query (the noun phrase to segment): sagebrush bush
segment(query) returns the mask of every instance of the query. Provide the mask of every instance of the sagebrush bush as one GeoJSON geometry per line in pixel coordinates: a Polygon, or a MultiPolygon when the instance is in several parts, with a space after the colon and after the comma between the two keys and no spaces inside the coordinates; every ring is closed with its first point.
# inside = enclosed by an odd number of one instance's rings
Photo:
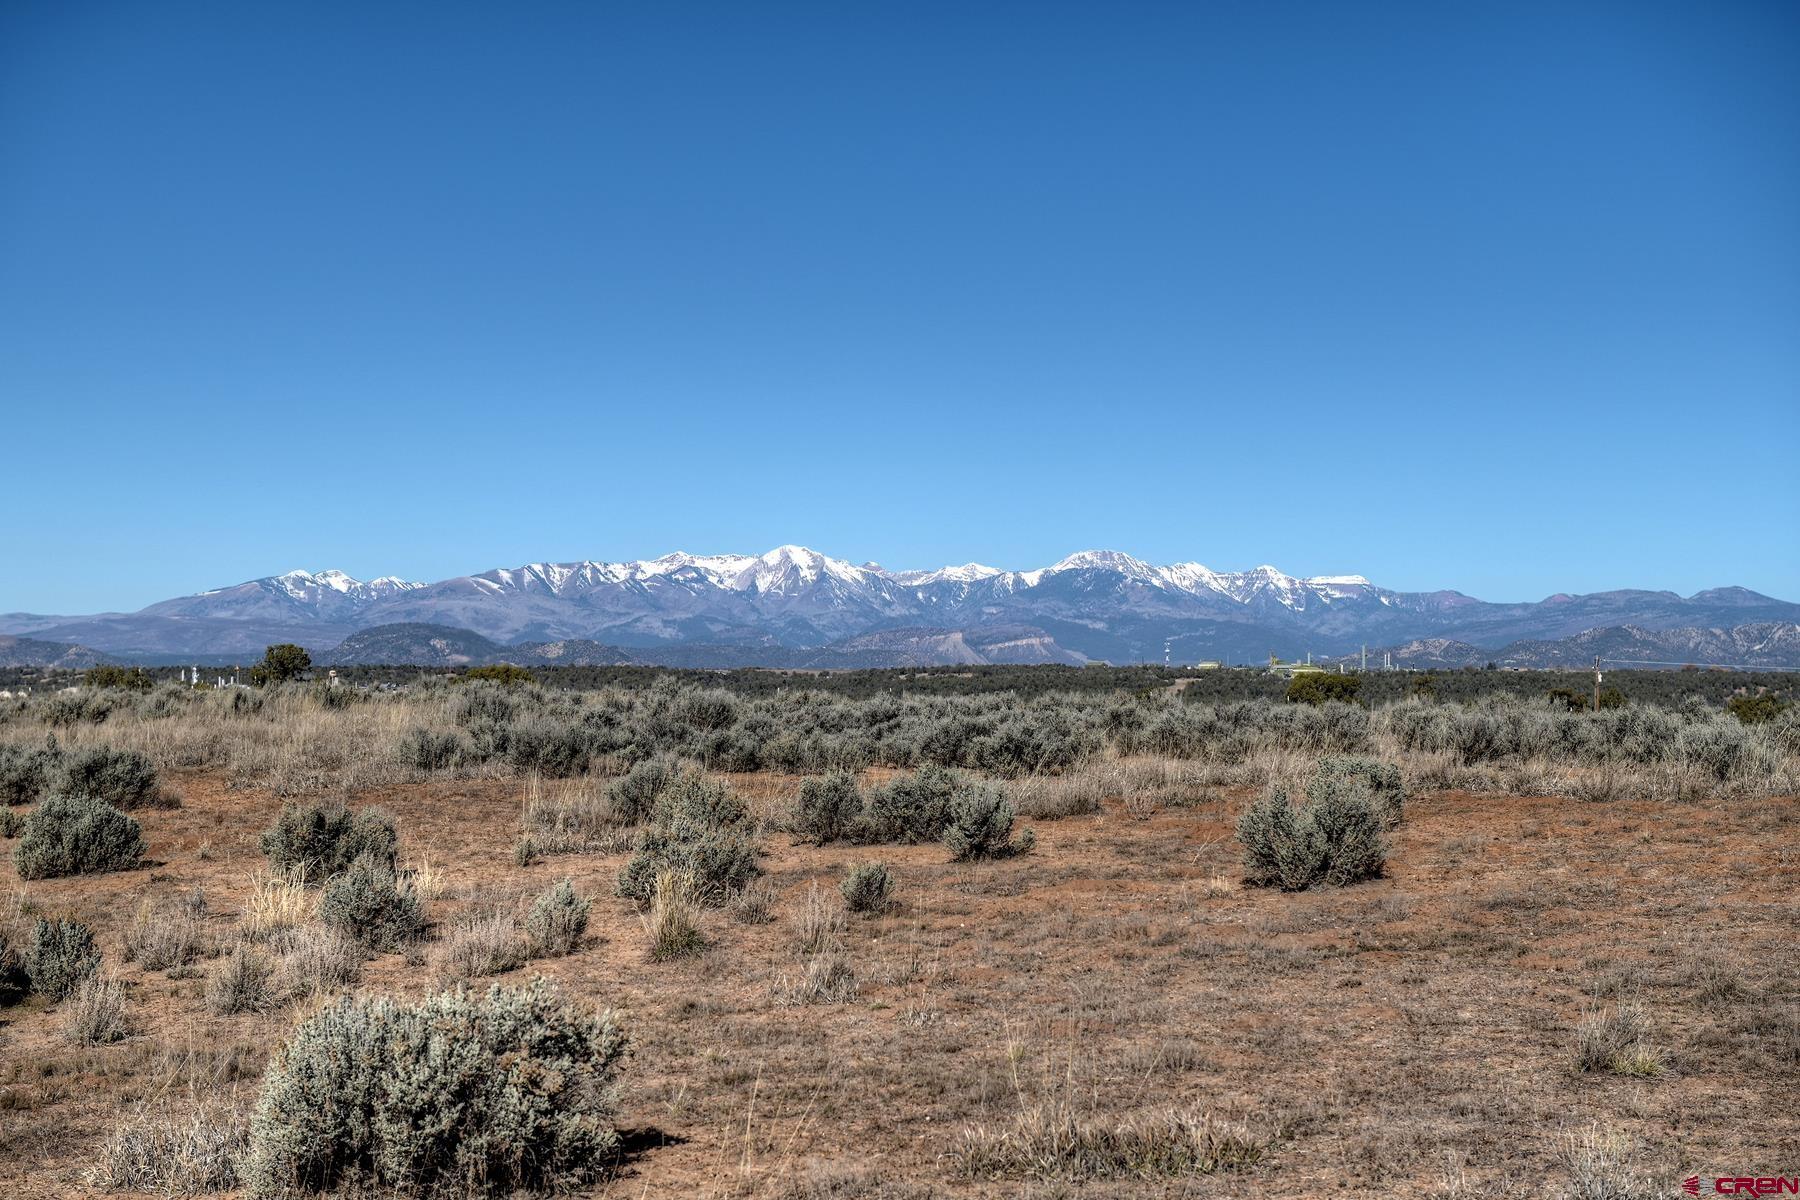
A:
{"type": "Polygon", "coordinates": [[[448,731],[442,732],[421,728],[411,731],[401,739],[398,751],[401,760],[420,770],[427,771],[442,770],[456,765],[466,757],[465,744],[456,733],[448,731]]]}
{"type": "Polygon", "coordinates": [[[16,805],[35,802],[50,789],[60,774],[62,756],[52,743],[48,747],[32,750],[10,745],[0,745],[0,805],[16,805]]]}
{"type": "Polygon", "coordinates": [[[28,817],[14,851],[14,862],[21,878],[31,880],[131,869],[139,862],[146,848],[138,822],[101,800],[89,797],[53,796],[39,803],[28,817]]]}
{"type": "Polygon", "coordinates": [[[104,722],[120,702],[113,696],[103,692],[88,690],[80,692],[57,694],[46,702],[43,709],[43,718],[47,724],[56,727],[70,727],[83,724],[99,724],[104,722]]]}
{"type": "Polygon", "coordinates": [[[874,914],[885,912],[890,905],[893,880],[891,873],[884,864],[877,862],[853,866],[839,886],[848,910],[855,912],[874,914]]]}
{"type": "Polygon", "coordinates": [[[381,809],[370,807],[353,813],[341,803],[285,804],[275,824],[261,835],[261,848],[276,871],[318,883],[347,870],[358,859],[373,858],[394,866],[397,838],[392,818],[381,809]]]}
{"type": "Polygon", "coordinates": [[[864,801],[853,775],[840,771],[820,777],[812,777],[802,781],[793,816],[794,832],[820,846],[850,836],[864,807],[864,801]]]}
{"type": "Polygon", "coordinates": [[[1385,826],[1393,828],[1401,824],[1404,818],[1405,792],[1399,768],[1396,764],[1360,757],[1326,757],[1319,760],[1307,785],[1308,802],[1322,802],[1344,792],[1361,792],[1374,804],[1385,826]]]}
{"type": "Polygon", "coordinates": [[[1357,789],[1335,789],[1299,808],[1291,804],[1284,789],[1276,788],[1267,798],[1252,805],[1240,819],[1237,830],[1243,848],[1247,882],[1255,886],[1275,886],[1288,891],[1303,890],[1321,882],[1339,886],[1379,875],[1385,866],[1386,843],[1382,833],[1382,820],[1373,801],[1357,789]]]}
{"type": "Polygon", "coordinates": [[[676,764],[667,758],[646,759],[633,765],[626,775],[610,784],[607,794],[614,814],[621,823],[636,824],[649,818],[660,796],[681,774],[676,764]]]}
{"type": "Polygon", "coordinates": [[[422,906],[409,887],[403,887],[390,860],[378,856],[359,858],[326,885],[319,903],[319,916],[325,925],[375,951],[394,952],[417,940],[423,929],[422,906]]]}
{"type": "Polygon", "coordinates": [[[16,837],[24,831],[25,818],[17,812],[9,808],[0,808],[0,839],[10,839],[16,837]]]}
{"type": "Polygon", "coordinates": [[[613,1124],[615,1078],[626,1050],[626,1038],[610,1012],[593,1016],[573,1009],[542,979],[522,989],[493,988],[482,997],[458,990],[411,1004],[385,998],[340,999],[298,1027],[270,1065],[251,1124],[250,1149],[241,1172],[252,1196],[273,1197],[302,1193],[387,1190],[414,1195],[508,1195],[518,1190],[563,1191],[589,1184],[607,1172],[620,1142],[613,1124]]]}
{"type": "Polygon", "coordinates": [[[969,783],[961,787],[951,801],[948,824],[942,838],[956,862],[1008,857],[1028,852],[1035,843],[1035,836],[1028,830],[1018,839],[1013,839],[1014,810],[1011,802],[999,788],[986,783],[969,783]]]}
{"type": "Polygon", "coordinates": [[[577,895],[570,879],[564,878],[553,885],[535,899],[526,917],[525,928],[531,951],[534,955],[545,956],[567,955],[578,948],[587,928],[592,901],[577,895]]]}
{"type": "Polygon", "coordinates": [[[96,798],[124,811],[143,808],[172,807],[179,803],[174,796],[160,788],[155,767],[147,756],[137,751],[98,746],[72,753],[65,761],[60,789],[64,794],[96,798]]]}
{"type": "Polygon", "coordinates": [[[507,739],[506,758],[515,769],[554,778],[564,778],[585,772],[596,754],[596,743],[584,727],[551,720],[540,720],[513,726],[507,739]]]}
{"type": "Polygon", "coordinates": [[[619,895],[648,904],[658,876],[665,871],[692,878],[696,901],[709,906],[723,906],[759,873],[756,847],[748,828],[748,816],[742,804],[725,786],[696,773],[686,773],[665,789],[657,800],[650,824],[638,836],[635,855],[620,872],[619,895]]]}
{"type": "Polygon", "coordinates": [[[92,929],[74,918],[37,918],[33,926],[32,943],[25,963],[34,990],[53,1000],[60,1000],[70,995],[86,980],[97,974],[101,961],[101,955],[95,944],[92,929]]]}
{"type": "Polygon", "coordinates": [[[956,775],[943,767],[927,766],[910,776],[897,778],[870,791],[866,798],[862,818],[858,824],[858,840],[869,842],[933,843],[941,840],[950,821],[951,804],[960,785],[956,775]]]}

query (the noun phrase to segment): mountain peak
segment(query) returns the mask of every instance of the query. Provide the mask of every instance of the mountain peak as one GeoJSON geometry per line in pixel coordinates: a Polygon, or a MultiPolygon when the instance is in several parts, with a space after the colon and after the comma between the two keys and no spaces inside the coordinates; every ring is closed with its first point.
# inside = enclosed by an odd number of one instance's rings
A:
{"type": "Polygon", "coordinates": [[[1117,571],[1129,575],[1147,575],[1153,573],[1153,569],[1143,561],[1123,552],[1111,550],[1085,550],[1067,556],[1048,570],[1055,571],[1082,569],[1096,569],[1117,571]]]}

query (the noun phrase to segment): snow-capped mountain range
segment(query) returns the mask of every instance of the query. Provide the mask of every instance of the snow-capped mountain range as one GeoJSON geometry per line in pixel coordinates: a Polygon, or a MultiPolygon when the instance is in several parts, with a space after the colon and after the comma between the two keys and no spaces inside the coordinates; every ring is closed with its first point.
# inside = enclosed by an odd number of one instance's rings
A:
{"type": "Polygon", "coordinates": [[[1670,592],[1627,591],[1555,596],[1530,604],[1491,604],[1454,591],[1402,592],[1379,587],[1358,574],[1295,577],[1267,564],[1247,571],[1217,571],[1194,561],[1157,566],[1119,551],[1089,549],[1042,568],[1015,572],[975,563],[924,570],[890,571],[787,544],[761,555],[676,553],[633,562],[534,563],[426,583],[388,577],[362,582],[340,571],[293,571],[152,604],[139,612],[83,617],[0,615],[0,633],[77,643],[122,656],[244,655],[280,639],[326,651],[359,630],[404,623],[468,630],[501,644],[583,641],[619,647],[731,646],[734,661],[758,647],[795,651],[883,633],[879,645],[893,644],[897,630],[942,637],[947,631],[1028,630],[1028,637],[976,638],[980,645],[1031,644],[1042,661],[1243,661],[1269,654],[1335,654],[1432,638],[1494,648],[1522,640],[1555,640],[1598,628],[1631,625],[1640,629],[1729,628],[1760,622],[1800,622],[1800,607],[1740,588],[1718,588],[1683,597],[1670,592]]]}

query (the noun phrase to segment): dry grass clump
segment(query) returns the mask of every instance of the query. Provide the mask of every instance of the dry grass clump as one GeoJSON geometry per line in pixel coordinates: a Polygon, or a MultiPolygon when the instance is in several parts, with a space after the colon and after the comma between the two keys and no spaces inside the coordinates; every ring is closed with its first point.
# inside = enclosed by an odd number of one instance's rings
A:
{"type": "Polygon", "coordinates": [[[509,915],[501,912],[487,912],[463,915],[456,919],[433,955],[435,974],[440,981],[450,983],[504,973],[524,964],[525,948],[509,915]]]}
{"type": "Polygon", "coordinates": [[[843,908],[826,893],[821,891],[815,882],[809,886],[807,897],[795,918],[793,948],[798,957],[810,959],[822,953],[841,948],[846,925],[846,915],[843,908]]]}
{"type": "Polygon", "coordinates": [[[1029,776],[1007,783],[1007,791],[1019,816],[1036,820],[1053,820],[1099,812],[1107,791],[1099,773],[1082,771],[1058,776],[1029,776]]]}
{"type": "Polygon", "coordinates": [[[91,976],[82,981],[75,991],[65,999],[63,1006],[64,1036],[70,1042],[81,1045],[102,1045],[122,1040],[126,1031],[124,1016],[124,987],[115,980],[91,976]]]}
{"type": "Polygon", "coordinates": [[[1263,1158],[1273,1140],[1240,1123],[1217,1120],[1207,1115],[1174,1110],[1134,1116],[1123,1121],[1111,1122],[1078,1113],[1072,1103],[1058,1100],[1025,1107],[1008,1126],[994,1131],[980,1126],[966,1131],[955,1157],[963,1173],[971,1179],[1019,1178],[1062,1181],[1165,1178],[1207,1174],[1252,1166],[1263,1158]]]}
{"type": "Polygon", "coordinates": [[[147,971],[164,971],[186,966],[205,953],[204,894],[197,893],[174,903],[166,901],[145,901],[137,909],[123,939],[123,958],[129,962],[135,962],[147,971]]]}
{"type": "Polygon", "coordinates": [[[593,780],[580,778],[546,781],[535,775],[528,778],[521,821],[524,835],[539,853],[552,854],[620,851],[630,847],[632,823],[621,815],[609,793],[599,788],[593,780]]]}
{"type": "Polygon", "coordinates": [[[447,890],[448,882],[443,871],[428,857],[407,865],[401,874],[413,894],[422,903],[428,903],[442,897],[447,890]]]}
{"type": "Polygon", "coordinates": [[[1630,1161],[1630,1144],[1624,1137],[1593,1126],[1580,1133],[1570,1136],[1560,1154],[1570,1179],[1559,1200],[1658,1200],[1672,1193],[1640,1173],[1630,1161]]]}
{"type": "Polygon", "coordinates": [[[1651,1044],[1648,1021],[1641,1006],[1634,1002],[1626,1002],[1613,1007],[1596,1011],[1583,1018],[1577,1028],[1575,1062],[1581,1072],[1604,1072],[1643,1077],[1651,1077],[1663,1073],[1664,1066],[1660,1052],[1651,1044]]]}
{"type": "Polygon", "coordinates": [[[776,892],[774,885],[769,880],[759,880],[752,883],[734,897],[728,907],[732,918],[739,923],[750,925],[766,924],[774,919],[776,892]]]}
{"type": "Polygon", "coordinates": [[[300,927],[313,919],[317,903],[317,894],[306,886],[304,875],[259,870],[251,876],[251,894],[246,903],[241,924],[243,932],[251,938],[264,940],[300,927]]]}
{"type": "Polygon", "coordinates": [[[354,986],[361,978],[364,962],[364,949],[355,941],[333,930],[317,925],[308,925],[295,930],[287,939],[277,978],[278,992],[290,999],[302,999],[326,994],[354,986]]]}
{"type": "Polygon", "coordinates": [[[92,1186],[101,1190],[147,1192],[171,1196],[188,1196],[232,1190],[238,1183],[238,1162],[248,1147],[248,1125],[243,1113],[219,1106],[199,1104],[182,1111],[172,1108],[147,1109],[119,1127],[102,1143],[86,1178],[92,1186]]]}
{"type": "Polygon", "coordinates": [[[269,958],[251,945],[240,942],[216,964],[207,977],[204,998],[206,1009],[215,1015],[228,1015],[265,1010],[275,1002],[275,994],[272,983],[276,968],[269,958]]]}
{"type": "Polygon", "coordinates": [[[696,885],[691,874],[665,869],[657,874],[648,905],[640,918],[650,939],[650,955],[653,960],[662,961],[698,954],[706,945],[699,926],[700,903],[696,894],[696,885]]]}
{"type": "Polygon", "coordinates": [[[810,956],[798,981],[782,978],[773,991],[777,1002],[786,1005],[847,1003],[857,996],[859,987],[854,967],[847,952],[841,946],[833,945],[810,956]]]}

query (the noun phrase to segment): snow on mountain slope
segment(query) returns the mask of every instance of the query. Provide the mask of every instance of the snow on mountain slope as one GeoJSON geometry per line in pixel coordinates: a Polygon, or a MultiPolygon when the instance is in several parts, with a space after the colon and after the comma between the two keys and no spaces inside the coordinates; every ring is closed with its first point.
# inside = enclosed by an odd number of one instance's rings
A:
{"type": "Polygon", "coordinates": [[[649,647],[676,643],[805,648],[894,629],[968,629],[1003,626],[1048,630],[1064,653],[1116,660],[1163,658],[1165,644],[1191,659],[1348,649],[1436,638],[1495,648],[1527,639],[1556,639],[1599,627],[1708,628],[1800,620],[1800,607],[1738,588],[1716,588],[1685,599],[1668,592],[1627,591],[1556,597],[1534,604],[1491,604],[1452,592],[1404,593],[1378,587],[1359,574],[1292,576],[1269,564],[1239,572],[1217,571],[1194,560],[1159,566],[1118,550],[1084,549],[1049,566],[1014,572],[978,563],[891,572],[871,562],[860,566],[799,545],[783,545],[759,555],[673,553],[637,562],[537,562],[424,584],[388,576],[364,582],[340,571],[294,571],[153,604],[139,613],[83,618],[24,617],[0,621],[0,630],[77,642],[110,652],[204,652],[228,641],[233,652],[271,640],[313,641],[389,623],[433,624],[466,629],[501,643],[590,640],[614,646],[649,647]]]}

